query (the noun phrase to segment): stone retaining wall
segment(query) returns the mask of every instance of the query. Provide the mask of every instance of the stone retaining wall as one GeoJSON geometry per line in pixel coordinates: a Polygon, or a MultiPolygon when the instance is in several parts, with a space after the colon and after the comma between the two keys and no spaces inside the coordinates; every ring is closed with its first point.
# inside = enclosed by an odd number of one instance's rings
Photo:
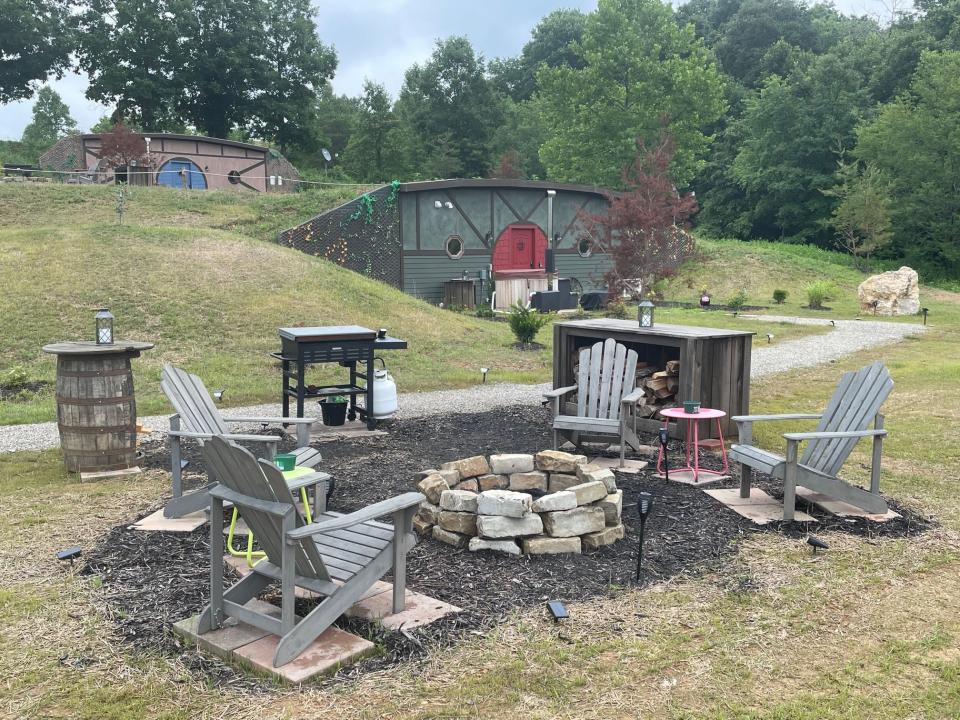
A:
{"type": "Polygon", "coordinates": [[[621,520],[623,496],[610,469],[587,464],[586,456],[548,450],[535,454],[510,454],[472,457],[445,463],[439,468],[419,472],[413,481],[426,498],[414,522],[417,532],[453,546],[474,551],[491,550],[517,555],[532,554],[580,553],[614,543],[626,535],[621,520]]]}

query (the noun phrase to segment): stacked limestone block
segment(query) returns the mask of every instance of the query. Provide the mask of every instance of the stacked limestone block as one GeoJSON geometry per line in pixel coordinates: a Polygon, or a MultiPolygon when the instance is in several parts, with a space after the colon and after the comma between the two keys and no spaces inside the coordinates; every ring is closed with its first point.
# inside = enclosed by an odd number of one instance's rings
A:
{"type": "Polygon", "coordinates": [[[437,470],[431,469],[417,474],[415,485],[426,497],[414,522],[417,531],[459,548],[468,548],[472,551],[491,550],[517,555],[534,554],[581,553],[614,543],[626,535],[621,521],[623,496],[610,469],[587,464],[586,456],[548,450],[535,454],[513,454],[473,457],[446,463],[437,470]]]}

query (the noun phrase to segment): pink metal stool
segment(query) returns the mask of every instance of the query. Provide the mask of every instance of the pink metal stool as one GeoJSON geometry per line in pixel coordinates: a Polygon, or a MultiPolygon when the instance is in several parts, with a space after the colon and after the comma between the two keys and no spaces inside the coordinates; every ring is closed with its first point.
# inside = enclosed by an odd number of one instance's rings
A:
{"type": "MultiPolygon", "coordinates": [[[[703,482],[711,482],[727,474],[729,469],[720,420],[726,416],[726,412],[717,409],[703,408],[697,413],[686,413],[682,407],[663,409],[659,413],[664,419],[664,427],[668,426],[671,419],[678,421],[686,420],[687,424],[686,432],[685,451],[686,467],[670,468],[671,476],[674,471],[692,473],[692,484],[700,484],[700,474],[710,475],[703,482]],[[698,424],[699,420],[715,420],[717,424],[717,429],[722,457],[722,471],[718,472],[707,469],[701,469],[699,465],[699,452],[700,444],[698,430],[698,424]]],[[[658,455],[657,468],[658,473],[663,475],[664,449],[661,444],[658,455]]]]}

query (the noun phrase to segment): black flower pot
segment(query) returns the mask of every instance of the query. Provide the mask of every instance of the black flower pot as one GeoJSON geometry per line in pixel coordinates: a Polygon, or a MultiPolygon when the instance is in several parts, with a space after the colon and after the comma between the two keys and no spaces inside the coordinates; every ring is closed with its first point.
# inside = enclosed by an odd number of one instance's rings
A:
{"type": "Polygon", "coordinates": [[[348,402],[337,402],[321,401],[319,404],[324,425],[329,426],[341,426],[345,424],[348,402]]]}

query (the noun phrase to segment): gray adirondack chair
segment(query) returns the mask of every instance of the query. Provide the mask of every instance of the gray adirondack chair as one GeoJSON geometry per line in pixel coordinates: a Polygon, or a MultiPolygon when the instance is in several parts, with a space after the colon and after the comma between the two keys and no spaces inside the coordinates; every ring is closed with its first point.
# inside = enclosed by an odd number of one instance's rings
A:
{"type": "MultiPolygon", "coordinates": [[[[249,451],[221,437],[215,437],[201,447],[206,466],[213,470],[218,482],[209,492],[212,518],[223,518],[223,502],[234,503],[267,554],[245,577],[225,591],[223,587],[223,524],[211,521],[211,602],[200,614],[198,633],[219,628],[229,616],[281,637],[272,663],[276,668],[292,661],[377,581],[392,570],[393,578],[392,610],[397,613],[405,607],[406,553],[417,543],[411,522],[425,496],[412,491],[343,516],[320,507],[313,523],[306,525],[279,470],[269,460],[257,460],[249,451]],[[275,581],[280,581],[282,605],[280,619],[258,612],[244,605],[275,581]],[[294,612],[296,586],[319,594],[325,598],[299,622],[294,612]],[[378,523],[374,518],[391,515],[394,524],[378,523]]],[[[317,492],[318,504],[322,505],[325,493],[317,492]]]]}
{"type": "Polygon", "coordinates": [[[161,388],[177,412],[170,417],[169,441],[171,450],[171,465],[173,497],[164,508],[164,517],[180,517],[209,507],[209,498],[207,492],[213,483],[184,495],[182,485],[181,438],[192,439],[201,444],[215,436],[222,436],[236,441],[263,444],[267,459],[275,456],[279,438],[275,436],[231,433],[227,423],[292,424],[296,426],[298,448],[295,452],[297,466],[314,468],[322,459],[320,452],[309,446],[310,432],[315,418],[250,417],[243,416],[225,417],[221,415],[200,378],[167,363],[161,373],[161,388]]]}
{"type": "Polygon", "coordinates": [[[624,464],[625,446],[628,442],[634,448],[640,447],[635,428],[628,421],[629,417],[636,417],[633,409],[644,396],[643,391],[635,389],[638,354],[633,350],[628,350],[626,346],[608,338],[589,347],[582,348],[579,353],[578,381],[576,385],[558,388],[544,393],[544,397],[553,401],[553,437],[554,449],[558,447],[561,433],[572,433],[571,439],[576,443],[579,433],[591,435],[618,435],[620,442],[620,466],[624,464]],[[565,414],[566,397],[576,392],[576,415],[565,414]]]}
{"type": "Polygon", "coordinates": [[[844,373],[823,414],[798,414],[734,416],[739,429],[739,443],[731,447],[730,458],[741,463],[741,497],[749,497],[753,467],[784,482],[784,521],[794,520],[796,486],[800,485],[861,508],[868,512],[881,514],[888,511],[887,504],[879,494],[882,442],[887,433],[883,426],[885,417],[878,412],[892,389],[894,384],[886,367],[879,360],[857,371],[844,373]],[[820,419],[815,432],[784,433],[787,444],[785,457],[752,446],[752,423],[759,421],[796,419],[820,419]],[[873,438],[870,491],[860,488],[839,479],[838,473],[858,441],[866,437],[873,438]],[[798,457],[799,443],[809,441],[803,455],[798,457]]]}

